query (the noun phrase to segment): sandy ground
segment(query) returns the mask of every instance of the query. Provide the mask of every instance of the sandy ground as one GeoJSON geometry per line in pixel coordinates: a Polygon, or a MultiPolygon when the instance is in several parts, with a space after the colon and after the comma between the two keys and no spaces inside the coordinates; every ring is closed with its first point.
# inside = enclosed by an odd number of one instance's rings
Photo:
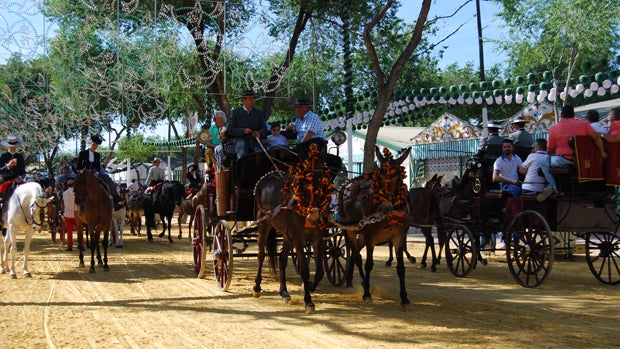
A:
{"type": "MultiPolygon", "coordinates": [[[[222,292],[216,287],[211,270],[204,279],[195,279],[192,267],[192,247],[185,238],[171,245],[163,238],[149,244],[144,237],[125,236],[124,249],[111,248],[109,256],[111,271],[91,273],[85,268],[78,268],[78,251],[68,252],[52,242],[48,233],[35,234],[29,266],[33,278],[24,278],[18,266],[18,279],[12,280],[6,275],[0,275],[1,343],[4,348],[321,348],[335,347],[354,348],[599,348],[619,347],[620,339],[620,288],[602,284],[591,275],[583,256],[577,256],[573,262],[558,258],[549,277],[540,288],[526,290],[514,282],[501,255],[492,258],[487,266],[481,266],[466,278],[455,278],[443,264],[435,274],[416,265],[407,263],[407,287],[412,305],[408,311],[401,310],[395,269],[384,266],[386,247],[379,247],[372,277],[373,304],[363,304],[361,287],[346,288],[333,286],[325,278],[313,296],[317,313],[306,315],[303,308],[303,297],[298,276],[290,270],[288,278],[293,303],[286,305],[279,299],[277,281],[266,270],[261,299],[251,295],[256,266],[255,258],[235,258],[232,286],[228,292],[222,292]]],[[[413,243],[420,238],[413,235],[408,246],[419,258],[421,245],[413,243]]],[[[23,245],[23,236],[19,237],[20,252],[23,245]]]]}

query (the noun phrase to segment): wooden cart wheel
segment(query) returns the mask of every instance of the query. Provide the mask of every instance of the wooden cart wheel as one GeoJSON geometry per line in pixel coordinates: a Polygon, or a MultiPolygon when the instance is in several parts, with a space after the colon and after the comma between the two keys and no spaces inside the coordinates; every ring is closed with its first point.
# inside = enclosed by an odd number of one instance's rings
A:
{"type": "Polygon", "coordinates": [[[330,228],[330,238],[325,240],[325,251],[324,266],[327,277],[331,284],[335,286],[340,286],[345,282],[347,264],[349,263],[350,251],[346,243],[346,237],[339,228],[330,228]]]}
{"type": "Polygon", "coordinates": [[[555,253],[553,239],[548,223],[540,213],[530,210],[526,210],[517,214],[513,219],[507,232],[506,243],[506,255],[509,269],[514,278],[521,286],[531,288],[539,286],[550,272],[555,253]]]}
{"type": "Polygon", "coordinates": [[[214,273],[217,285],[222,291],[226,291],[229,289],[232,278],[233,270],[233,263],[232,242],[231,230],[226,220],[221,220],[216,223],[213,240],[213,261],[214,273]]]}
{"type": "Polygon", "coordinates": [[[194,255],[194,270],[198,279],[204,277],[206,252],[205,245],[205,228],[206,216],[204,208],[201,204],[196,209],[194,217],[193,226],[191,231],[193,232],[192,242],[194,255]]]}
{"type": "Polygon", "coordinates": [[[616,285],[620,283],[620,236],[617,231],[617,234],[609,233],[588,233],[584,235],[585,245],[586,260],[593,275],[600,281],[605,284],[616,285]]]}
{"type": "Polygon", "coordinates": [[[464,225],[458,224],[448,228],[446,236],[445,249],[445,253],[447,265],[452,274],[458,277],[465,277],[473,268],[476,261],[475,259],[478,254],[474,237],[471,231],[464,225]]]}

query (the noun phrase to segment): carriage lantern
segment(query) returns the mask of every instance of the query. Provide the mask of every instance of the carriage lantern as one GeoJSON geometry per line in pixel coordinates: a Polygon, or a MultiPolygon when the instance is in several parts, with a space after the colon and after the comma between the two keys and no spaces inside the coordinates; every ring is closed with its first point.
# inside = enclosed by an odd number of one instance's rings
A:
{"type": "Polygon", "coordinates": [[[332,133],[329,138],[331,138],[331,139],[337,147],[337,153],[339,153],[339,146],[345,143],[347,138],[346,134],[339,128],[336,128],[335,132],[332,133]]]}

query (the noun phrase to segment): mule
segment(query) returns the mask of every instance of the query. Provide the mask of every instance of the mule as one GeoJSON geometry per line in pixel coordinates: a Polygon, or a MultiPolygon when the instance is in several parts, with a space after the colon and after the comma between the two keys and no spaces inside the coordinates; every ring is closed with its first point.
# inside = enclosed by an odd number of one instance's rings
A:
{"type": "Polygon", "coordinates": [[[376,146],[375,153],[381,165],[373,174],[355,178],[346,184],[339,197],[339,222],[354,223],[358,224],[359,229],[344,228],[351,251],[351,263],[347,266],[346,283],[348,287],[352,287],[353,268],[357,265],[364,289],[363,298],[364,302],[372,302],[372,296],[370,290],[370,274],[374,266],[373,253],[376,245],[390,241],[394,246],[397,262],[396,271],[399,279],[400,289],[401,306],[405,307],[409,305],[405,284],[405,277],[404,252],[408,227],[403,220],[397,217],[406,215],[406,187],[403,182],[404,178],[404,168],[400,165],[409,155],[410,147],[396,159],[392,159],[388,149],[384,149],[384,156],[376,146]],[[366,262],[363,270],[362,265],[361,251],[362,247],[366,247],[366,262]]]}
{"type": "MultiPolygon", "coordinates": [[[[94,273],[95,269],[94,255],[96,250],[99,264],[103,266],[104,271],[110,271],[107,255],[110,228],[112,220],[113,206],[112,196],[107,190],[107,186],[101,182],[95,174],[88,170],[81,172],[75,177],[74,188],[76,208],[75,211],[76,224],[86,224],[85,234],[88,240],[91,254],[91,260],[89,272],[94,273]],[[101,240],[104,252],[102,260],[100,255],[99,244],[100,240],[101,240]],[[103,233],[103,239],[100,239],[103,233]]],[[[80,251],[80,266],[84,266],[83,245],[82,236],[78,235],[78,244],[80,251]]]]}
{"type": "Polygon", "coordinates": [[[288,199],[282,192],[285,182],[285,175],[278,170],[265,176],[257,183],[255,191],[255,200],[259,217],[258,232],[258,269],[253,290],[254,297],[260,297],[262,276],[262,268],[265,256],[265,248],[267,248],[270,259],[271,270],[275,273],[276,265],[275,261],[276,247],[274,230],[280,233],[283,237],[283,244],[282,251],[279,257],[279,276],[280,286],[279,293],[285,303],[290,303],[291,297],[286,286],[286,269],[289,252],[294,248],[297,259],[299,274],[302,280],[304,292],[304,302],[306,313],[313,313],[315,308],[311,295],[324,275],[323,261],[325,254],[325,245],[323,241],[325,230],[320,228],[316,217],[307,222],[307,217],[300,215],[291,207],[283,207],[283,203],[288,199]],[[312,246],[316,263],[316,269],[313,282],[310,282],[308,258],[305,247],[309,242],[312,246]]]}
{"type": "Polygon", "coordinates": [[[147,232],[147,238],[150,243],[154,240],[150,229],[155,229],[155,214],[159,214],[162,220],[163,229],[159,236],[162,239],[168,231],[168,239],[169,243],[174,243],[171,234],[172,217],[174,212],[175,207],[180,205],[185,195],[184,186],[178,181],[166,181],[149,195],[144,195],[142,201],[145,216],[147,232]]]}
{"type": "Polygon", "coordinates": [[[31,241],[34,230],[34,226],[41,226],[42,222],[40,219],[40,212],[44,211],[51,199],[45,197],[42,187],[37,182],[30,182],[18,186],[6,202],[7,208],[2,211],[7,213],[3,220],[7,229],[2,248],[0,268],[0,275],[8,271],[10,278],[16,279],[15,266],[15,255],[17,250],[16,237],[17,232],[23,232],[25,235],[22,270],[24,276],[31,277],[27,264],[31,241]],[[10,265],[8,262],[9,252],[10,254],[10,265]]]}

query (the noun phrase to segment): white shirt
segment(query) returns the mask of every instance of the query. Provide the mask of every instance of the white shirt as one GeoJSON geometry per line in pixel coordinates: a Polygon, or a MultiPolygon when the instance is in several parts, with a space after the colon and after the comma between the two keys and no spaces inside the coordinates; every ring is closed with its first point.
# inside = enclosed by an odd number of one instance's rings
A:
{"type": "Polygon", "coordinates": [[[545,176],[538,176],[538,170],[541,162],[548,158],[547,151],[536,151],[536,152],[529,154],[522,166],[528,169],[527,170],[524,181],[522,184],[522,189],[531,191],[536,192],[543,192],[546,183],[545,176]]]}
{"type": "Polygon", "coordinates": [[[64,213],[64,217],[67,218],[75,218],[75,197],[73,189],[73,187],[68,187],[63,193],[64,213]]]}
{"type": "Polygon", "coordinates": [[[599,133],[600,134],[607,134],[609,133],[609,129],[598,122],[592,122],[591,125],[595,132],[599,133]]]}

